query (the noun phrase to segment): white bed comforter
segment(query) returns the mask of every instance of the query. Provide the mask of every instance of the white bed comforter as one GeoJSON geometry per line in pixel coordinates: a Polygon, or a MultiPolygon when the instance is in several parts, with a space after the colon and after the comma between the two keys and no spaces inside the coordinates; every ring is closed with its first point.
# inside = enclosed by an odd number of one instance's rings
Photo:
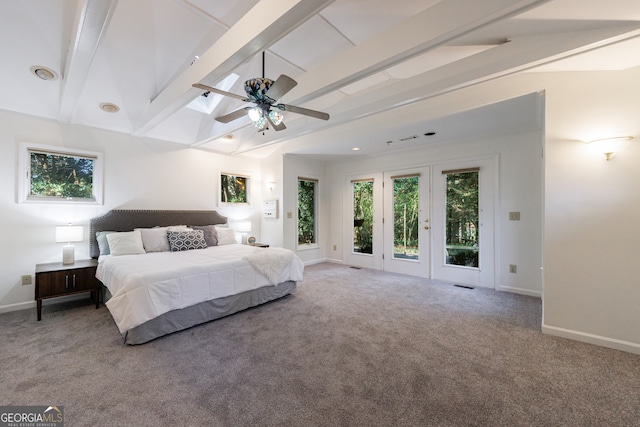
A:
{"type": "MultiPolygon", "coordinates": [[[[258,251],[270,251],[267,249],[238,244],[233,244],[179,252],[158,252],[139,255],[107,256],[100,256],[96,276],[110,291],[112,298],[106,303],[121,333],[172,310],[184,308],[202,302],[272,285],[269,279],[253,267],[245,258],[258,251]]],[[[276,283],[292,280],[299,281],[303,278],[304,263],[292,252],[291,262],[283,265],[276,283]]]]}

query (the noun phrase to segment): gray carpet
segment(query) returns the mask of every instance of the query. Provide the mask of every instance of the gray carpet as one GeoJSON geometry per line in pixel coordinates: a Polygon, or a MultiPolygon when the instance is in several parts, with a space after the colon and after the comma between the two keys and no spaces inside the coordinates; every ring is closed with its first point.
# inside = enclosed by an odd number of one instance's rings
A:
{"type": "Polygon", "coordinates": [[[419,278],[325,264],[307,267],[296,295],[139,346],[125,346],[105,306],[95,311],[88,300],[45,306],[41,323],[36,321],[36,309],[0,314],[0,405],[63,405],[67,426],[318,426],[476,426],[638,426],[640,421],[640,356],[540,334],[540,299],[480,289],[469,290],[419,278]]]}

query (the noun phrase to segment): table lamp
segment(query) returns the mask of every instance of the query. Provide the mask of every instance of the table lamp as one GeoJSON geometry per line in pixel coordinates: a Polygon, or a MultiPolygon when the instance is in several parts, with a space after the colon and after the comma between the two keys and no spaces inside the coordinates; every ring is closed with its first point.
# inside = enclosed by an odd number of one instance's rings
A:
{"type": "Polygon", "coordinates": [[[62,264],[74,264],[74,255],[75,249],[71,242],[79,242],[83,240],[84,235],[83,226],[75,226],[69,225],[56,227],[56,243],[67,243],[63,247],[63,253],[62,264]]]}

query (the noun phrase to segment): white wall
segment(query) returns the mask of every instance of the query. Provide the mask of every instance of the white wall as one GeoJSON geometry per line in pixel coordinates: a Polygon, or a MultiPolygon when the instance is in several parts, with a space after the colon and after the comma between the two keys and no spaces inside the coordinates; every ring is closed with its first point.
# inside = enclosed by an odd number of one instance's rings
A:
{"type": "Polygon", "coordinates": [[[283,246],[295,251],[306,264],[325,260],[328,245],[327,238],[329,231],[329,224],[327,220],[329,211],[328,194],[326,187],[325,162],[289,155],[284,155],[283,186],[284,196],[283,209],[283,246]],[[318,180],[316,200],[317,206],[316,216],[317,228],[316,244],[297,246],[297,185],[298,177],[313,178],[318,180]],[[287,216],[291,213],[291,219],[287,216]]]}
{"type": "Polygon", "coordinates": [[[278,218],[263,218],[261,214],[261,236],[259,242],[269,244],[270,246],[283,247],[283,239],[284,233],[283,226],[284,222],[283,207],[284,194],[283,191],[283,154],[279,149],[275,152],[260,162],[263,180],[262,186],[264,200],[277,200],[278,218]],[[267,182],[273,183],[267,188],[267,182]]]}
{"type": "Polygon", "coordinates": [[[88,220],[115,208],[148,209],[216,209],[233,219],[251,218],[254,234],[260,236],[260,221],[258,209],[255,205],[248,208],[218,207],[220,171],[251,173],[252,197],[258,206],[262,196],[260,165],[258,160],[220,155],[165,142],[145,140],[122,134],[75,125],[67,125],[17,114],[0,112],[0,210],[3,216],[0,225],[0,311],[32,307],[34,303],[34,285],[21,286],[21,274],[34,274],[36,264],[61,261],[61,245],[54,242],[54,226],[71,222],[75,225],[85,225],[85,241],[76,244],[76,259],[89,258],[88,220]],[[16,203],[18,146],[21,141],[96,151],[104,153],[104,205],[80,206],[16,203]]]}
{"type": "Polygon", "coordinates": [[[640,68],[624,71],[577,73],[559,73],[547,75],[547,106],[545,215],[543,331],[549,333],[629,351],[640,354],[640,272],[638,250],[640,239],[640,167],[640,68]],[[635,137],[626,149],[607,161],[600,154],[592,152],[583,140],[628,134],[635,137]]]}

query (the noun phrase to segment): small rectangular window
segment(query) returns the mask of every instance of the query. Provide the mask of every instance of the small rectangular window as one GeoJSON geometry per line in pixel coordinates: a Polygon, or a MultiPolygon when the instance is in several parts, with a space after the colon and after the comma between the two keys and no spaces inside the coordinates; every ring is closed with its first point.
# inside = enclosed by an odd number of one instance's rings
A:
{"type": "Polygon", "coordinates": [[[317,180],[309,178],[298,178],[298,244],[316,244],[316,208],[317,186],[317,180]]]}
{"type": "Polygon", "coordinates": [[[221,203],[228,204],[249,204],[249,189],[250,177],[227,173],[221,173],[220,184],[221,182],[221,203]]]}
{"type": "Polygon", "coordinates": [[[22,159],[20,163],[22,167],[20,185],[20,201],[47,202],[65,203],[70,202],[101,203],[101,154],[76,150],[61,149],[57,147],[23,144],[21,152],[22,159]]]}

